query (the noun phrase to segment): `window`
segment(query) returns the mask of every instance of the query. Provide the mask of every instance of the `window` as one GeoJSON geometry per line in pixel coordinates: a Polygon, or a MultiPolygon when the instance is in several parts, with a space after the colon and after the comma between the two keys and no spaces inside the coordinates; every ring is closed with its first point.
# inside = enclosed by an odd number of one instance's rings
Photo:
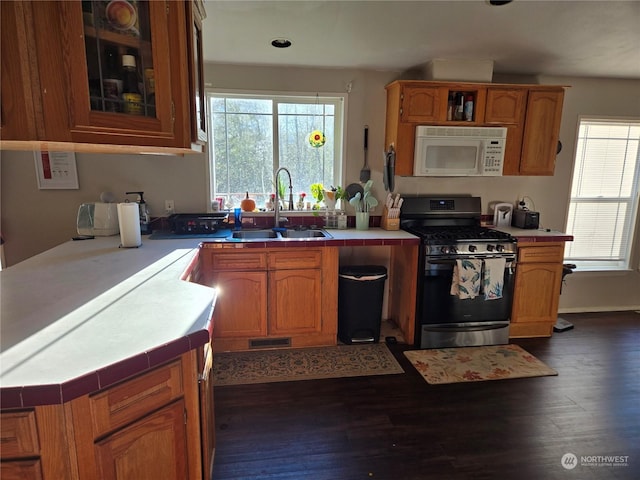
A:
{"type": "Polygon", "coordinates": [[[640,120],[580,119],[567,225],[567,232],[574,236],[574,241],[566,244],[565,260],[576,264],[581,270],[628,270],[637,213],[638,184],[640,165],[639,153],[640,133],[640,120]]]}
{"type": "MultiPolygon", "coordinates": [[[[281,96],[209,93],[210,119],[210,162],[212,198],[223,197],[226,202],[238,206],[247,191],[255,201],[258,208],[262,208],[271,193],[276,193],[273,176],[279,167],[286,167],[292,175],[294,202],[300,193],[305,191],[308,201],[313,201],[310,190],[311,184],[320,183],[327,187],[340,184],[342,168],[342,149],[344,96],[329,97],[316,95],[300,96],[281,96]],[[309,140],[310,133],[317,130],[324,134],[326,141],[322,147],[314,147],[309,140]]],[[[287,185],[285,198],[288,198],[288,177],[283,173],[279,178],[287,185]]]]}

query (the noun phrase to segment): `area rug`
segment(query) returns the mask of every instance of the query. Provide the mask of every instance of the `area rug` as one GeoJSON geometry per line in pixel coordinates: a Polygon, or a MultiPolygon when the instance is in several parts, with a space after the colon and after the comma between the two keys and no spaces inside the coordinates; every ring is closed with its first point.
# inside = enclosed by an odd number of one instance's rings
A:
{"type": "Polygon", "coordinates": [[[433,349],[405,351],[405,355],[429,384],[443,384],[530,377],[558,375],[557,371],[551,368],[517,345],[508,345],[433,349]]]}
{"type": "Polygon", "coordinates": [[[405,373],[385,344],[362,344],[360,345],[343,345],[327,347],[319,347],[218,353],[214,355],[214,386],[249,384],[332,378],[396,374],[405,373]]]}

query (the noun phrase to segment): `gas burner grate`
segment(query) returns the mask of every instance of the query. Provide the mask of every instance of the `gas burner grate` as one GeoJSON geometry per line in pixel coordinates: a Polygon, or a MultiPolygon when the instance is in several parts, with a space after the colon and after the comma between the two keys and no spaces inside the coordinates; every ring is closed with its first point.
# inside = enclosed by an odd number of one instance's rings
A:
{"type": "Polygon", "coordinates": [[[455,227],[457,226],[445,227],[440,226],[436,227],[421,226],[410,230],[415,234],[427,241],[447,241],[451,242],[460,241],[478,241],[501,240],[508,240],[512,237],[509,234],[483,227],[455,227]]]}

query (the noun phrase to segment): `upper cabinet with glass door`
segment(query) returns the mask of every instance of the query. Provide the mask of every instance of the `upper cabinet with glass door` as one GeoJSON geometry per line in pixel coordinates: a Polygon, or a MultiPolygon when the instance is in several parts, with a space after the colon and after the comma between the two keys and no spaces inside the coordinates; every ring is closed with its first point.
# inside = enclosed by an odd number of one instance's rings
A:
{"type": "MultiPolygon", "coordinates": [[[[30,77],[34,94],[37,138],[14,138],[18,140],[33,140],[74,143],[76,148],[83,145],[110,145],[132,151],[132,147],[191,149],[206,141],[206,136],[198,134],[199,126],[195,116],[197,95],[193,80],[202,70],[202,54],[193,52],[194,44],[192,40],[193,5],[191,1],[135,0],[77,0],[61,2],[28,2],[16,20],[23,22],[28,42],[35,48],[32,61],[22,58],[21,70],[32,69],[30,77]],[[52,92],[64,100],[52,101],[52,92]]],[[[3,118],[3,128],[11,119],[3,118]]],[[[103,147],[98,151],[109,151],[103,147]]]]}

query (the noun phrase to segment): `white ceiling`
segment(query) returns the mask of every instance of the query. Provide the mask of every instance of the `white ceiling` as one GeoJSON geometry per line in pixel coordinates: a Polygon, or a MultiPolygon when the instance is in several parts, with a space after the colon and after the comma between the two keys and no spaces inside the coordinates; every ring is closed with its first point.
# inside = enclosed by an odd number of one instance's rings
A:
{"type": "Polygon", "coordinates": [[[299,0],[283,1],[205,0],[207,17],[204,23],[204,61],[242,64],[350,68],[403,71],[422,65],[434,58],[460,60],[469,59],[494,60],[494,72],[508,74],[629,78],[640,79],[640,1],[602,0],[598,1],[546,0],[518,0],[501,7],[490,6],[487,0],[409,1],[313,1],[299,0]],[[271,39],[286,36],[294,45],[286,50],[271,47],[271,39]]]}

